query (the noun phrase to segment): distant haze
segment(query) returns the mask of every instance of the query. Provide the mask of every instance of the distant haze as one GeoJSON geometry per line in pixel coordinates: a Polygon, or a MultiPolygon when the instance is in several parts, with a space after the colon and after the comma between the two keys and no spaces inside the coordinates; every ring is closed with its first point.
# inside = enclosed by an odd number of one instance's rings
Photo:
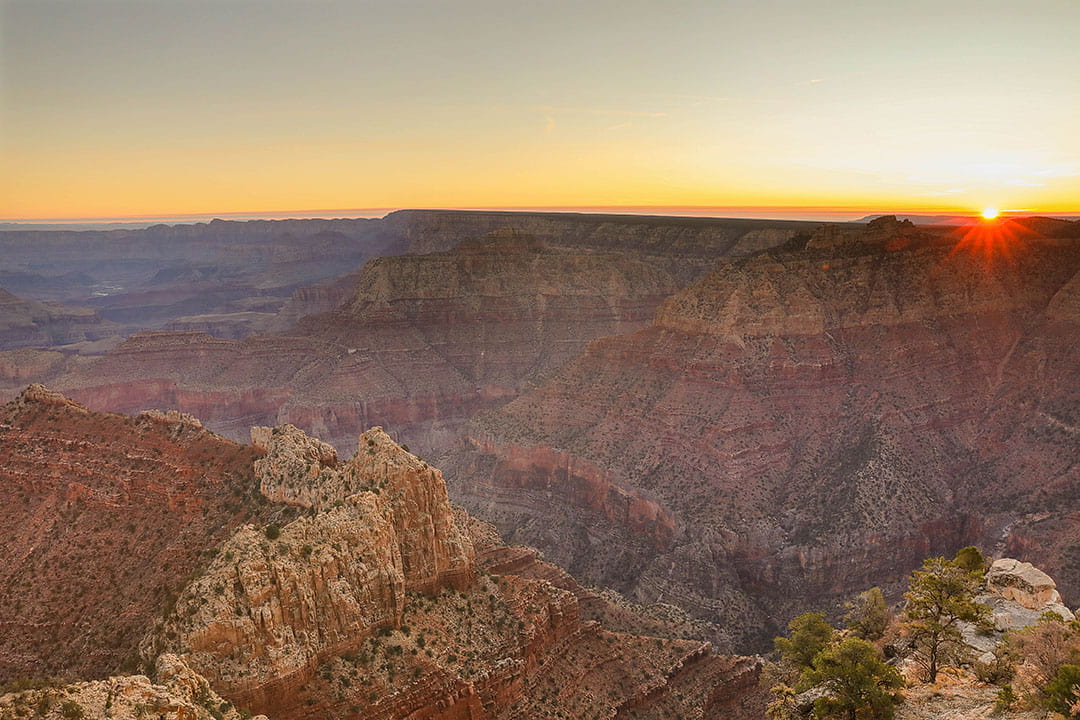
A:
{"type": "Polygon", "coordinates": [[[852,218],[891,208],[910,213],[955,215],[993,206],[1005,211],[1076,213],[1080,190],[1080,45],[1080,3],[1075,0],[966,0],[869,3],[863,0],[734,2],[532,2],[501,0],[360,2],[259,0],[0,0],[0,220],[256,217],[304,214],[304,208],[601,208],[728,216],[852,218]]]}

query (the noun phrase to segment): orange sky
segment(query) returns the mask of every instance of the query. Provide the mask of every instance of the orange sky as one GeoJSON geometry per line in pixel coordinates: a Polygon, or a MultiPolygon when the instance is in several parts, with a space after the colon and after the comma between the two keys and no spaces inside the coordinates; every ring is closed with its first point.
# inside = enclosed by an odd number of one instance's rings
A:
{"type": "Polygon", "coordinates": [[[1080,42],[1080,4],[1073,0],[909,2],[546,2],[273,2],[166,0],[153,2],[6,0],[0,14],[0,219],[105,218],[240,213],[288,213],[330,208],[470,207],[819,207],[868,211],[975,211],[985,206],[1037,212],[1080,212],[1080,42]]]}

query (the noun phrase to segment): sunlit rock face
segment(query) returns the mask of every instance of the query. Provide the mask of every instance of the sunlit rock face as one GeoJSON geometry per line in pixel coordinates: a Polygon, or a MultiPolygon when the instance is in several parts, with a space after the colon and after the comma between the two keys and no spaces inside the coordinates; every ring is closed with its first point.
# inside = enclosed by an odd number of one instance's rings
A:
{"type": "Polygon", "coordinates": [[[505,535],[542,548],[551,560],[592,581],[610,583],[640,598],[673,601],[697,615],[747,629],[743,647],[758,646],[750,628],[775,628],[794,613],[837,603],[850,592],[900,580],[927,555],[951,552],[968,542],[1038,561],[1058,578],[1066,598],[1080,592],[1075,520],[1080,392],[1077,296],[1080,242],[1070,237],[1045,238],[1019,226],[998,238],[923,232],[885,217],[862,232],[826,227],[800,249],[775,250],[727,263],[659,306],[652,326],[631,334],[598,340],[541,386],[476,420],[469,429],[473,449],[450,462],[452,490],[476,513],[495,522],[505,535]]]}
{"type": "Polygon", "coordinates": [[[584,588],[528,548],[503,546],[493,528],[450,506],[441,472],[395,443],[377,426],[360,435],[356,456],[342,463],[332,447],[289,426],[253,428],[251,446],[241,446],[207,432],[196,418],[174,411],[147,411],[134,418],[96,413],[43,386],[33,384],[0,411],[2,556],[0,681],[46,671],[82,681],[0,695],[0,715],[22,718],[48,706],[56,716],[238,719],[251,710],[282,720],[339,715],[390,720],[414,718],[492,720],[562,716],[711,717],[755,718],[762,712],[757,659],[718,655],[701,636],[713,631],[668,607],[644,608],[584,588]]]}
{"type": "Polygon", "coordinates": [[[754,690],[759,668],[757,660],[716,655],[707,641],[669,638],[697,635],[698,627],[669,612],[646,614],[585,590],[566,573],[538,559],[532,550],[503,546],[491,528],[450,507],[441,473],[393,442],[379,427],[360,435],[357,455],[340,465],[332,448],[290,426],[252,429],[253,444],[262,454],[254,466],[265,497],[303,509],[309,513],[279,528],[242,527],[222,545],[210,566],[183,591],[174,609],[142,644],[144,658],[177,656],[233,703],[289,720],[348,708],[352,716],[379,718],[542,718],[554,709],[584,716],[632,710],[641,716],[703,718],[724,710],[734,718],[760,715],[760,700],[754,690]],[[662,632],[668,639],[611,632],[601,622],[622,630],[662,632]]]}

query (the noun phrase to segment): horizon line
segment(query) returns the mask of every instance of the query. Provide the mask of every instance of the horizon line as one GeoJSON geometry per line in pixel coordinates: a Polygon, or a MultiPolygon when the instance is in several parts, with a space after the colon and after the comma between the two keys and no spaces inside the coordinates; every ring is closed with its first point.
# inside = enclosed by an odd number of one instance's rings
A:
{"type": "MultiPolygon", "coordinates": [[[[640,204],[611,205],[534,205],[431,207],[413,206],[370,208],[342,208],[275,211],[239,211],[38,218],[0,218],[0,224],[164,224],[168,221],[177,224],[207,222],[217,219],[239,221],[264,220],[341,219],[381,218],[391,213],[404,210],[483,212],[526,212],[679,216],[751,219],[800,219],[792,216],[804,214],[817,216],[806,220],[856,219],[870,215],[911,215],[957,217],[977,217],[980,211],[963,208],[949,207],[942,208],[882,209],[863,206],[823,205],[647,205],[640,204]],[[778,213],[781,217],[760,213],[778,213]]],[[[1043,211],[1033,208],[1001,209],[1001,215],[1035,215],[1049,217],[1080,217],[1080,211],[1043,211]]]]}

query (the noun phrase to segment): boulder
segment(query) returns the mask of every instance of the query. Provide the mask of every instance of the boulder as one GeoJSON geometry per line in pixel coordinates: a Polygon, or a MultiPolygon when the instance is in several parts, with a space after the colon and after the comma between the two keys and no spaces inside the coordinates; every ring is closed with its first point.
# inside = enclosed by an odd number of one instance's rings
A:
{"type": "Polygon", "coordinates": [[[1061,605],[1061,598],[1056,588],[1056,584],[1051,577],[1031,564],[1010,558],[1002,558],[995,561],[986,575],[986,583],[990,592],[1007,600],[1013,600],[1028,609],[1040,611],[1052,604],[1061,605]]]}

